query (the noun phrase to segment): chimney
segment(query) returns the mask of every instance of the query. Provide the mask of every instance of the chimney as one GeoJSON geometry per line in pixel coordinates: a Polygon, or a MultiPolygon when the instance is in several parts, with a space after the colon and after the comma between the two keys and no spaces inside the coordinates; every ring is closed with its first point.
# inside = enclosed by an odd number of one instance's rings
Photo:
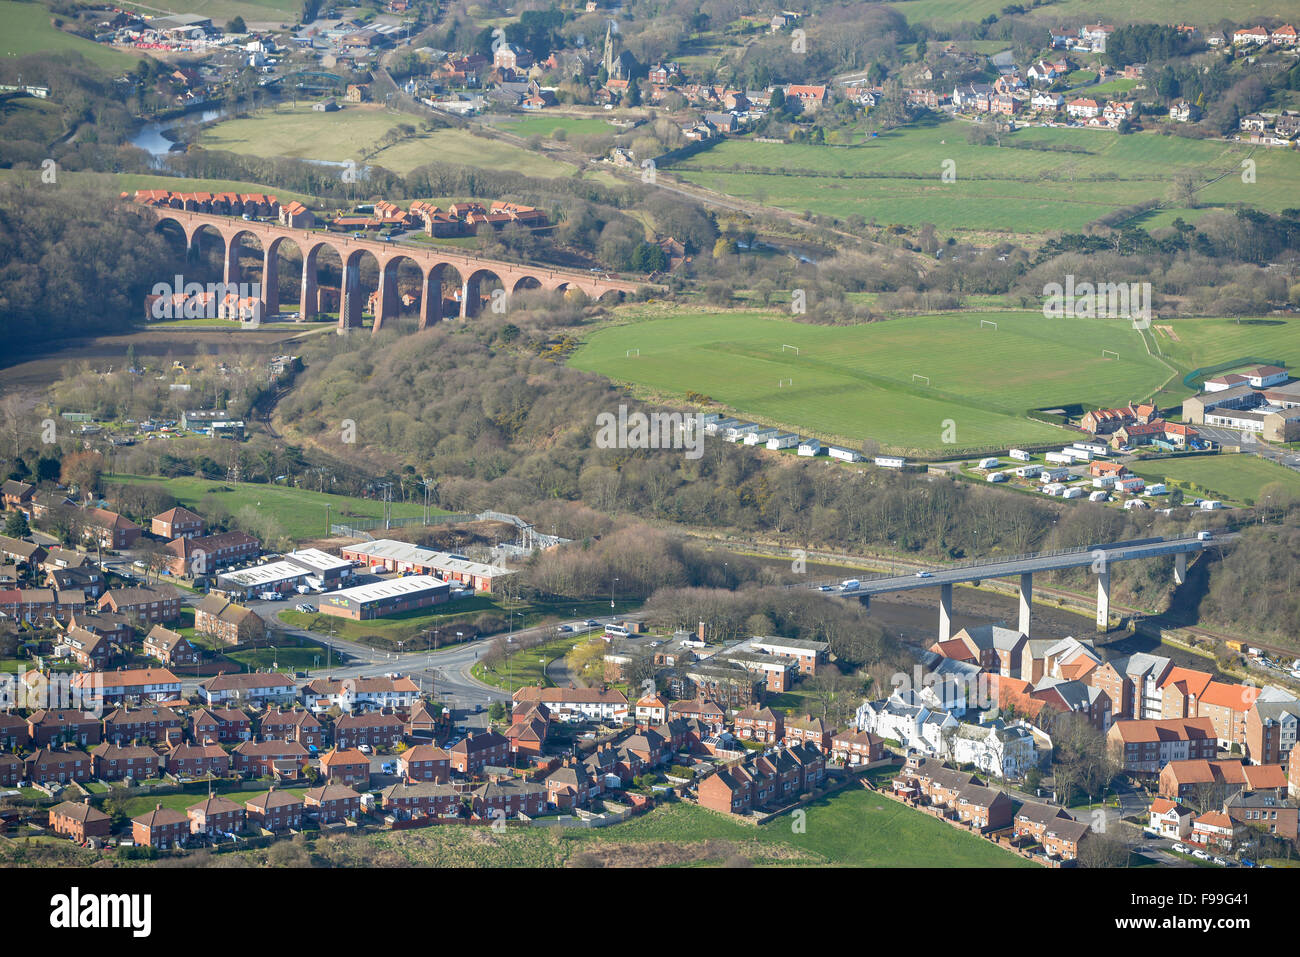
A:
{"type": "Polygon", "coordinates": [[[160,802],[159,801],[156,805],[156,810],[162,810],[163,806],[164,805],[160,802]]]}
{"type": "Polygon", "coordinates": [[[90,798],[91,797],[87,796],[83,798],[83,805],[90,805],[90,798]]]}

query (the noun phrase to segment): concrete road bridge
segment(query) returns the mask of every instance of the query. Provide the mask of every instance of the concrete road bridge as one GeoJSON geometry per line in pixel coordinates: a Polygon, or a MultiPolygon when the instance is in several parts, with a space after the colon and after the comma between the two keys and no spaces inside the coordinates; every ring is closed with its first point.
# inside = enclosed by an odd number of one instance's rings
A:
{"type": "Polygon", "coordinates": [[[985,579],[1019,577],[1019,632],[1029,636],[1034,573],[1085,567],[1091,568],[1097,577],[1097,629],[1102,632],[1109,628],[1111,566],[1118,562],[1173,556],[1175,560],[1174,577],[1177,585],[1185,581],[1188,556],[1231,544],[1239,535],[1235,532],[1215,532],[1207,540],[1194,535],[1176,538],[1153,538],[1080,547],[998,559],[979,560],[906,575],[883,575],[856,579],[857,584],[846,587],[841,583],[812,583],[807,586],[824,590],[833,589],[835,594],[867,604],[873,596],[925,588],[939,588],[939,641],[951,638],[953,585],[967,583],[976,584],[985,579]]]}
{"type": "Polygon", "coordinates": [[[265,314],[274,315],[280,311],[278,280],[281,250],[286,242],[295,246],[302,257],[299,314],[304,321],[318,314],[317,278],[320,254],[328,248],[338,257],[342,272],[339,332],[362,326],[362,312],[370,293],[362,289],[360,274],[363,257],[370,255],[377,264],[379,277],[372,333],[399,314],[398,267],[406,262],[420,271],[420,331],[443,319],[443,282],[460,279],[460,318],[476,316],[482,304],[482,284],[493,279],[500,283],[506,298],[523,289],[562,290],[579,289],[594,301],[610,294],[632,293],[640,284],[590,273],[526,264],[501,262],[453,250],[354,237],[318,229],[304,229],[213,214],[146,206],[158,219],[159,230],[181,229],[188,254],[194,254],[201,235],[210,234],[221,242],[223,251],[223,283],[237,285],[240,281],[240,250],[255,241],[261,248],[263,264],[260,296],[265,314]]]}

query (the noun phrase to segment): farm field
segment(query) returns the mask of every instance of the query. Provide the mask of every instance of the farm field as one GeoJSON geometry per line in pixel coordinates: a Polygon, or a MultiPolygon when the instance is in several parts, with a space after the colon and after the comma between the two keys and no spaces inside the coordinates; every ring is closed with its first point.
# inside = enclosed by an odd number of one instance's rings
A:
{"type": "Polygon", "coordinates": [[[65,32],[54,27],[52,23],[53,14],[43,4],[13,2],[9,0],[0,0],[0,22],[5,26],[0,41],[0,57],[22,56],[38,52],[51,53],[75,52],[80,54],[90,62],[103,69],[118,72],[131,69],[144,55],[134,55],[65,32]]]}
{"type": "MultiPolygon", "coordinates": [[[[315,207],[317,200],[309,195],[253,182],[218,179],[164,177],[153,174],[138,174],[67,171],[60,169],[58,173],[58,185],[81,190],[98,188],[131,194],[137,190],[152,189],[193,190],[215,192],[251,192],[272,194],[282,201],[297,200],[315,207]]],[[[0,181],[15,179],[31,175],[30,171],[0,169],[0,181]]]]}
{"type": "MultiPolygon", "coordinates": [[[[1150,199],[1165,199],[1173,172],[1191,169],[1205,181],[1237,167],[1250,150],[1244,145],[1143,134],[1123,136],[1104,130],[1025,128],[1003,137],[1003,145],[976,146],[967,141],[968,123],[940,120],[886,133],[853,146],[760,143],[728,138],[670,168],[689,183],[789,209],[844,217],[856,214],[880,224],[929,222],[944,231],[1033,233],[1047,230],[1076,229],[1116,209],[1150,199]],[[944,184],[939,177],[948,159],[955,164],[956,182],[944,184]]],[[[1289,207],[1300,188],[1300,158],[1287,151],[1256,151],[1257,183],[1247,184],[1230,175],[1203,190],[1197,201],[1209,204],[1249,204],[1270,211],[1289,207]]]]}
{"type": "MultiPolygon", "coordinates": [[[[382,519],[384,506],[382,502],[277,485],[241,483],[193,477],[168,478],[119,474],[103,477],[105,482],[157,485],[163,488],[189,509],[201,511],[201,503],[210,496],[233,515],[247,505],[259,506],[263,512],[273,515],[290,537],[299,540],[324,536],[326,532],[326,505],[330,506],[330,521],[337,523],[353,518],[382,519]]],[[[392,517],[397,518],[423,516],[423,506],[411,503],[392,502],[392,517]]],[[[432,510],[434,514],[447,514],[439,510],[432,510]]]]}
{"type": "Polygon", "coordinates": [[[1296,495],[1300,495],[1300,473],[1252,454],[1221,454],[1210,456],[1166,459],[1135,463],[1131,470],[1148,481],[1185,482],[1194,485],[1194,497],[1213,498],[1238,505],[1257,500],[1261,487],[1273,483],[1279,483],[1296,495]]]}
{"type": "Polygon", "coordinates": [[[340,163],[348,160],[381,166],[403,175],[429,162],[459,163],[497,170],[509,170],[540,177],[554,177],[572,173],[572,168],[517,146],[454,129],[445,129],[419,134],[362,159],[360,144],[374,143],[395,126],[410,122],[412,117],[391,115],[380,107],[354,105],[336,113],[315,112],[305,104],[296,109],[279,107],[249,116],[219,122],[203,132],[200,141],[204,148],[265,157],[283,157],[340,163]]]}
{"type": "Polygon", "coordinates": [[[550,116],[537,116],[520,119],[504,119],[496,125],[502,130],[521,136],[538,135],[549,138],[557,129],[564,130],[567,136],[579,135],[612,134],[618,130],[604,119],[595,117],[550,116]]]}
{"type": "MultiPolygon", "coordinates": [[[[1204,28],[1212,27],[1224,17],[1225,6],[1212,0],[1150,0],[1138,9],[1123,0],[1057,0],[1050,9],[1039,14],[1040,19],[1056,20],[1081,16],[1090,17],[1089,23],[1108,18],[1134,19],[1159,23],[1186,22],[1204,28]]],[[[887,5],[902,13],[912,25],[925,21],[958,22],[977,22],[990,15],[999,16],[1007,5],[1000,0],[891,0],[887,5]]],[[[1232,17],[1245,21],[1261,15],[1296,18],[1300,13],[1300,4],[1293,0],[1235,0],[1232,6],[1232,17]]]]}
{"type": "Polygon", "coordinates": [[[1052,426],[1026,419],[1025,410],[1075,402],[1102,407],[1149,395],[1171,376],[1169,370],[1148,355],[1127,323],[1103,320],[1046,320],[1037,312],[988,312],[907,318],[850,327],[831,327],[797,323],[760,311],[662,313],[641,311],[643,320],[594,330],[569,362],[572,366],[635,385],[653,395],[679,398],[690,390],[705,394],[741,416],[827,438],[860,441],[872,439],[897,450],[940,450],[945,420],[955,423],[956,440],[949,450],[1058,440],[1065,434],[1052,426]],[[1120,352],[1121,360],[1102,359],[1102,348],[1120,352]],[[1071,336],[1063,336],[1057,323],[1070,321],[1071,336]],[[914,374],[930,377],[929,386],[911,381],[914,374]],[[998,322],[998,329],[982,326],[982,319],[998,322]]]}
{"type": "MultiPolygon", "coordinates": [[[[176,14],[187,13],[211,17],[216,24],[221,25],[236,16],[242,16],[248,23],[286,23],[292,25],[301,16],[301,4],[291,0],[169,0],[164,9],[176,14]]],[[[155,4],[148,6],[127,2],[122,4],[123,8],[132,9],[146,16],[156,15],[161,5],[155,4]]]]}

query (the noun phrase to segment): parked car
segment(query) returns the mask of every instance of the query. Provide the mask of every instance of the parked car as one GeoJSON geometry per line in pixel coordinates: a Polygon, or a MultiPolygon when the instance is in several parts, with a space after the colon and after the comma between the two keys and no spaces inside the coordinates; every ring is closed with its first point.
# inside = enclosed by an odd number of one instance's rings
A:
{"type": "Polygon", "coordinates": [[[1211,860],[1211,856],[1205,851],[1199,848],[1191,850],[1191,855],[1197,859],[1207,861],[1211,860]]]}
{"type": "Polygon", "coordinates": [[[1190,849],[1185,845],[1180,842],[1175,842],[1172,846],[1172,850],[1178,853],[1185,854],[1190,853],[1190,849]]]}
{"type": "Polygon", "coordinates": [[[313,613],[317,611],[316,606],[306,603],[299,603],[295,606],[297,611],[305,613],[313,613]]]}
{"type": "Polygon", "coordinates": [[[357,748],[360,752],[367,755],[372,753],[372,750],[370,746],[366,744],[359,744],[357,748]]]}
{"type": "Polygon", "coordinates": [[[381,765],[381,773],[388,774],[392,774],[396,773],[396,766],[395,762],[386,762],[381,765]]]}
{"type": "Polygon", "coordinates": [[[276,591],[265,591],[258,593],[258,598],[265,601],[278,601],[283,599],[283,595],[276,591]]]}

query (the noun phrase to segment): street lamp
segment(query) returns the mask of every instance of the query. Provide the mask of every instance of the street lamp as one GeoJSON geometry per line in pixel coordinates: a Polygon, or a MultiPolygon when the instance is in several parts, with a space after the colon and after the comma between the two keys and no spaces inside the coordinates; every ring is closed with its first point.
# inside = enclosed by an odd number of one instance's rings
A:
{"type": "Polygon", "coordinates": [[[611,586],[611,597],[610,606],[613,610],[615,606],[614,596],[615,584],[620,580],[616,577],[612,579],[611,586]]]}

